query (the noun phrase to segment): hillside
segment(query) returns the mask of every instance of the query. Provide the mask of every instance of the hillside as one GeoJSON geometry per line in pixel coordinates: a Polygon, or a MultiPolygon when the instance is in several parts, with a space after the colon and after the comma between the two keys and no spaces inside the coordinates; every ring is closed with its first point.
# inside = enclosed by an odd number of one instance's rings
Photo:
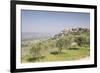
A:
{"type": "Polygon", "coordinates": [[[77,60],[81,58],[84,58],[90,55],[90,35],[89,28],[67,28],[65,29],[60,32],[56,34],[50,38],[44,40],[40,39],[42,40],[37,39],[39,40],[34,40],[26,44],[30,44],[28,46],[22,47],[22,62],[38,62],[53,61],[62,61],[77,60]]]}

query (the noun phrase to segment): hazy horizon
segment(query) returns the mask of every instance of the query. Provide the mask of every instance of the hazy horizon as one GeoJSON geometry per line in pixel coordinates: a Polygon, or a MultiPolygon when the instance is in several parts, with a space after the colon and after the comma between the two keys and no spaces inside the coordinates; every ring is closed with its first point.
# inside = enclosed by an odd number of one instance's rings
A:
{"type": "Polygon", "coordinates": [[[78,13],[74,12],[63,12],[49,11],[45,11],[29,10],[21,10],[21,25],[22,31],[20,32],[25,33],[23,32],[30,33],[38,32],[45,33],[55,33],[59,32],[65,28],[65,27],[69,27],[67,28],[72,27],[90,27],[90,14],[88,13],[84,13],[80,12],[82,13],[76,12],[78,13]]]}

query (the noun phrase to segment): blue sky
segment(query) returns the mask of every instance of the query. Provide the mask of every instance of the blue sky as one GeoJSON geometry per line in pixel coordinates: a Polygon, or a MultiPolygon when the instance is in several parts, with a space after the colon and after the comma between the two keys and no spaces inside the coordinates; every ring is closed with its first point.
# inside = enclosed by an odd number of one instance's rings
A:
{"type": "Polygon", "coordinates": [[[21,20],[22,32],[51,32],[51,33],[55,32],[59,32],[65,28],[66,27],[89,27],[90,25],[90,14],[88,13],[84,13],[80,12],[82,13],[76,12],[64,12],[48,11],[44,11],[28,10],[21,10],[21,20]]]}

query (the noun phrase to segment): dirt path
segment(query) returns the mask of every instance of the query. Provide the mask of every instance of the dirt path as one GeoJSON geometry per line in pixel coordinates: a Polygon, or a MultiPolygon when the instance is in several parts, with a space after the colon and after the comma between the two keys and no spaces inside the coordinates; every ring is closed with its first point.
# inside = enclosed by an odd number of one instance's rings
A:
{"type": "Polygon", "coordinates": [[[90,58],[89,57],[85,57],[85,58],[80,59],[80,61],[83,60],[89,60],[90,58]]]}

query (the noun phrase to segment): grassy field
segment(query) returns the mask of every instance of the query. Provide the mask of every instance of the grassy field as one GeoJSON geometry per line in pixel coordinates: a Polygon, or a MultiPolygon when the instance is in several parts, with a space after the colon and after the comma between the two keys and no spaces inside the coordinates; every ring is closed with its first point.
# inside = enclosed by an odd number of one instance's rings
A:
{"type": "MultiPolygon", "coordinates": [[[[77,50],[72,50],[74,49],[70,50],[71,49],[67,50],[62,50],[62,53],[58,54],[55,50],[55,52],[46,53],[42,54],[42,55],[39,60],[38,60],[34,58],[30,57],[30,55],[28,55],[29,51],[28,53],[29,49],[28,48],[24,48],[21,50],[25,53],[23,53],[24,55],[22,57],[22,63],[33,62],[41,62],[54,61],[66,61],[77,60],[87,57],[89,57],[90,53],[91,52],[87,49],[90,47],[81,47],[77,50]]],[[[45,52],[45,51],[44,50],[44,52],[45,52]]]]}

